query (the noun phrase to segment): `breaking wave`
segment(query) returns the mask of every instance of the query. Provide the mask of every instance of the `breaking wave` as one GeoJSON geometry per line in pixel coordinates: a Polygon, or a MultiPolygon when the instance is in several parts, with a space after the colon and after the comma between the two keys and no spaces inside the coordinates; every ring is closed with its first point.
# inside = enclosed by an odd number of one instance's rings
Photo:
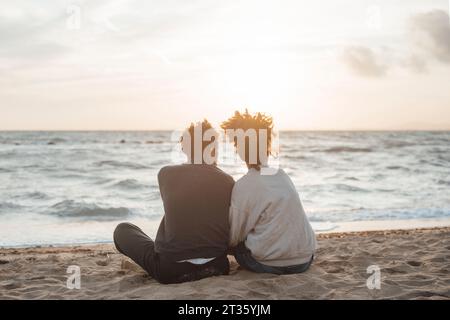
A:
{"type": "Polygon", "coordinates": [[[106,166],[120,168],[139,169],[148,169],[148,167],[144,165],[136,163],[130,162],[124,162],[111,160],[107,160],[105,161],[100,161],[95,163],[96,166],[101,167],[106,166]]]}
{"type": "Polygon", "coordinates": [[[133,189],[141,189],[146,188],[146,186],[138,181],[134,179],[125,179],[113,184],[113,188],[114,187],[126,190],[133,189]]]}
{"type": "Polygon", "coordinates": [[[90,203],[78,202],[71,200],[64,200],[64,201],[57,203],[50,208],[50,214],[55,215],[59,217],[77,217],[85,219],[88,218],[99,219],[104,220],[122,218],[126,217],[132,214],[131,210],[125,207],[108,207],[104,208],[94,203],[90,203]]]}
{"type": "Polygon", "coordinates": [[[321,150],[324,152],[330,153],[353,152],[370,152],[374,151],[370,148],[364,148],[350,147],[343,146],[339,147],[332,147],[327,149],[321,150]]]}

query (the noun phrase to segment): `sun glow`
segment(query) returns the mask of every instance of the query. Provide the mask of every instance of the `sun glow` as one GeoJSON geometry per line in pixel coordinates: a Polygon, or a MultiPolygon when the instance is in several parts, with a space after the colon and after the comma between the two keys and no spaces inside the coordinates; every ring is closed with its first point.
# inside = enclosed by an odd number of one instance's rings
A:
{"type": "Polygon", "coordinates": [[[302,82],[293,78],[288,61],[281,54],[265,54],[247,53],[233,55],[224,62],[221,72],[216,75],[215,82],[221,91],[224,92],[227,99],[227,104],[234,106],[241,106],[256,107],[261,111],[267,112],[273,114],[277,112],[282,104],[289,100],[294,91],[302,90],[302,82]]]}

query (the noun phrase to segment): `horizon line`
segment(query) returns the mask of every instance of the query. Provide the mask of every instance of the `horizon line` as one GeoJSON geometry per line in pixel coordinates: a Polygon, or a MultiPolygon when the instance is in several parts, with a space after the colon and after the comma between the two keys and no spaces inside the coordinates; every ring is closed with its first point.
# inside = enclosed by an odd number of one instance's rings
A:
{"type": "MultiPolygon", "coordinates": [[[[445,128],[439,129],[369,129],[359,128],[357,129],[286,129],[274,130],[277,132],[445,132],[450,131],[450,128],[444,129],[445,128]]],[[[180,129],[0,129],[0,132],[169,132],[178,130],[180,129]]]]}

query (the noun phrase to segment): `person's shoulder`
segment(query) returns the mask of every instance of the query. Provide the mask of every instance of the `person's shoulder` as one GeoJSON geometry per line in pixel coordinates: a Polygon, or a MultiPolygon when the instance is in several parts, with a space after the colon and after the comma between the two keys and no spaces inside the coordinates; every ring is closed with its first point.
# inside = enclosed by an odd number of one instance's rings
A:
{"type": "Polygon", "coordinates": [[[285,179],[289,179],[287,180],[291,181],[291,179],[289,175],[289,174],[285,173],[287,172],[281,168],[278,168],[275,176],[284,178],[285,179]]]}
{"type": "Polygon", "coordinates": [[[182,166],[184,165],[169,165],[161,168],[158,173],[158,179],[161,179],[169,175],[171,175],[174,173],[179,172],[179,170],[182,170],[182,166]]]}
{"type": "Polygon", "coordinates": [[[259,176],[255,174],[252,174],[252,172],[248,172],[248,173],[244,175],[235,182],[235,189],[246,189],[250,187],[253,188],[257,187],[257,186],[259,183],[259,176]]]}
{"type": "Polygon", "coordinates": [[[159,170],[159,174],[162,174],[176,170],[179,165],[168,165],[163,167],[159,170]]]}
{"type": "Polygon", "coordinates": [[[264,178],[269,179],[277,179],[281,177],[289,177],[288,175],[283,168],[279,167],[265,167],[267,168],[262,168],[261,171],[260,175],[264,180],[264,178]]]}
{"type": "Polygon", "coordinates": [[[206,176],[209,175],[214,174],[221,177],[222,179],[231,184],[234,184],[234,178],[219,168],[215,166],[211,165],[207,165],[201,164],[203,165],[189,164],[180,164],[178,165],[171,165],[161,168],[158,174],[158,179],[163,179],[168,176],[178,175],[184,173],[197,174],[206,176]]]}
{"type": "Polygon", "coordinates": [[[286,173],[283,169],[279,168],[267,168],[256,171],[253,169],[236,181],[235,187],[242,188],[265,188],[266,182],[268,180],[274,179],[278,179],[283,176],[288,177],[286,173]]]}
{"type": "Polygon", "coordinates": [[[267,192],[266,191],[263,181],[257,172],[248,172],[236,181],[233,188],[232,195],[235,204],[240,203],[254,203],[260,200],[259,197],[267,192]]]}
{"type": "Polygon", "coordinates": [[[216,166],[208,166],[213,170],[227,182],[234,185],[235,182],[233,177],[224,171],[220,168],[216,166]]]}

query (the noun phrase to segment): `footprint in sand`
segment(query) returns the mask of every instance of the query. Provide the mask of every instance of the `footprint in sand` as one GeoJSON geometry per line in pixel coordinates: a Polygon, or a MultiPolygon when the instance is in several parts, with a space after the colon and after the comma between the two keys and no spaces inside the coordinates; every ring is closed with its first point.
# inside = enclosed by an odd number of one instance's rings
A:
{"type": "Polygon", "coordinates": [[[407,261],[407,264],[414,267],[417,267],[422,265],[422,262],[418,261],[410,260],[411,261],[407,261]]]}
{"type": "Polygon", "coordinates": [[[96,264],[100,266],[105,266],[109,265],[109,264],[111,260],[110,256],[107,253],[105,259],[98,260],[97,259],[96,264]]]}

